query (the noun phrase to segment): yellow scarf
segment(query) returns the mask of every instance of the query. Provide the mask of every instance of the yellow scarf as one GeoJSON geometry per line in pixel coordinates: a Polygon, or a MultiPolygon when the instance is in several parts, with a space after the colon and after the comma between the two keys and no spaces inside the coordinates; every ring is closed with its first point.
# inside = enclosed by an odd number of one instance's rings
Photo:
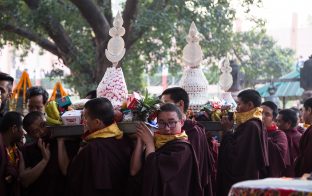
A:
{"type": "Polygon", "coordinates": [[[237,111],[235,114],[235,120],[237,125],[239,125],[246,122],[247,121],[253,118],[256,118],[261,120],[262,122],[262,111],[263,111],[261,107],[258,107],[254,108],[254,109],[247,112],[238,113],[237,111]]]}
{"type": "Polygon", "coordinates": [[[165,135],[157,133],[154,134],[154,141],[156,149],[158,149],[168,142],[174,140],[182,139],[187,140],[188,138],[187,134],[184,131],[178,134],[170,135],[165,135]]]}
{"type": "Polygon", "coordinates": [[[118,127],[116,123],[113,123],[113,124],[100,130],[94,132],[85,136],[84,139],[85,140],[87,141],[91,139],[100,138],[106,138],[115,137],[117,139],[121,139],[123,137],[123,133],[118,127]]]}

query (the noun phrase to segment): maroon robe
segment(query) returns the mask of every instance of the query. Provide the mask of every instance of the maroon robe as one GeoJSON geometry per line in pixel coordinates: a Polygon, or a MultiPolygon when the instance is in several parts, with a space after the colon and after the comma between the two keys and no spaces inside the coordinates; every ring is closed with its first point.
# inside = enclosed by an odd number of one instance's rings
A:
{"type": "Polygon", "coordinates": [[[287,138],[288,142],[288,146],[290,161],[290,165],[288,166],[283,174],[284,176],[289,177],[295,177],[295,161],[297,158],[299,154],[299,147],[300,139],[302,135],[296,128],[293,129],[285,131],[287,138]]]}
{"type": "Polygon", "coordinates": [[[276,131],[272,131],[268,132],[268,139],[269,159],[269,176],[272,177],[282,177],[284,172],[285,172],[286,167],[290,165],[290,160],[289,155],[288,144],[286,135],[283,131],[279,130],[274,130],[276,131]]]}
{"type": "Polygon", "coordinates": [[[204,195],[206,196],[213,195],[214,190],[213,189],[213,185],[215,185],[216,177],[216,167],[211,148],[209,145],[206,137],[205,128],[201,125],[194,121],[190,120],[186,120],[185,122],[184,120],[184,125],[181,130],[185,130],[186,134],[188,135],[188,139],[193,147],[194,150],[198,161],[199,167],[199,172],[201,176],[201,185],[204,191],[204,195]]]}
{"type": "Polygon", "coordinates": [[[266,131],[262,122],[258,119],[250,119],[236,128],[234,133],[230,132],[224,133],[219,150],[218,170],[217,179],[218,186],[217,189],[217,195],[220,196],[227,195],[232,185],[238,182],[246,180],[251,180],[264,178],[268,176],[268,169],[269,163],[267,135],[266,131]]]}
{"type": "MultiPolygon", "coordinates": [[[[50,140],[46,141],[50,144],[50,155],[51,153],[50,159],[44,170],[36,181],[27,187],[22,190],[23,196],[43,196],[41,195],[49,196],[53,196],[57,195],[60,196],[65,195],[65,184],[66,180],[65,176],[61,172],[58,162],[58,148],[56,140],[50,140]]],[[[22,149],[22,153],[24,158],[26,168],[33,168],[42,160],[42,156],[41,151],[37,144],[37,143],[26,144],[22,149]]],[[[65,141],[67,153],[70,159],[77,153],[79,146],[79,141],[65,141]]]]}
{"type": "Polygon", "coordinates": [[[155,152],[148,155],[145,161],[143,168],[143,177],[142,196],[202,196],[203,194],[201,186],[197,160],[196,159],[195,153],[191,145],[187,142],[183,140],[174,140],[167,143],[155,152]]]}
{"type": "Polygon", "coordinates": [[[8,161],[8,156],[6,150],[6,148],[3,142],[2,136],[0,133],[0,196],[19,196],[20,194],[20,184],[18,178],[18,168],[11,166],[9,166],[8,161]],[[5,179],[8,175],[12,176],[13,180],[12,182],[8,183],[5,179]]]}
{"type": "Polygon", "coordinates": [[[296,162],[296,176],[300,177],[301,176],[305,173],[311,173],[312,171],[312,126],[310,126],[305,132],[302,136],[300,140],[299,150],[299,154],[298,158],[296,162]]]}
{"type": "Polygon", "coordinates": [[[131,141],[124,135],[122,139],[110,138],[98,138],[90,140],[87,144],[78,154],[73,160],[68,169],[68,196],[120,196],[124,195],[126,184],[129,174],[130,160],[132,149],[131,141]]]}

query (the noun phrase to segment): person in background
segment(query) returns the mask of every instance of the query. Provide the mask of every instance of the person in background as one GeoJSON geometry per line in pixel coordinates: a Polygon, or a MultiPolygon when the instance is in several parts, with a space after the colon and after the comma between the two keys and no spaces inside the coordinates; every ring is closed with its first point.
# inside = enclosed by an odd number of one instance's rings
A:
{"type": "Polygon", "coordinates": [[[12,95],[12,91],[14,79],[9,75],[5,73],[1,72],[0,73],[0,91],[1,95],[0,106],[0,118],[2,118],[5,112],[5,111],[8,106],[8,102],[12,95]]]}
{"type": "MultiPolygon", "coordinates": [[[[312,171],[312,126],[309,126],[305,132],[302,136],[300,140],[299,149],[299,153],[298,157],[296,161],[295,172],[297,177],[301,177],[304,173],[311,173],[312,171]]],[[[303,119],[305,124],[312,124],[312,98],[308,98],[304,103],[303,112],[303,119]]]]}
{"type": "Polygon", "coordinates": [[[295,177],[295,161],[299,154],[299,145],[300,139],[302,134],[296,128],[298,120],[298,116],[297,116],[296,112],[290,109],[286,109],[279,111],[277,118],[277,125],[280,130],[284,131],[287,137],[288,144],[288,148],[290,160],[290,164],[286,169],[283,175],[287,177],[295,177]]]}
{"type": "Polygon", "coordinates": [[[261,103],[262,110],[263,108],[262,119],[268,133],[268,138],[269,160],[269,176],[272,177],[282,177],[286,167],[290,165],[289,153],[288,148],[288,144],[286,135],[283,131],[279,130],[275,122],[278,112],[278,108],[277,106],[274,102],[268,101],[261,103]]]}
{"type": "Polygon", "coordinates": [[[47,103],[49,96],[47,91],[43,88],[39,86],[33,86],[27,90],[26,96],[28,103],[28,111],[30,112],[35,111],[39,111],[43,113],[44,113],[45,105],[47,103]]]}
{"type": "Polygon", "coordinates": [[[293,108],[289,108],[292,110],[296,113],[298,121],[297,122],[296,129],[302,134],[303,134],[305,130],[304,126],[300,126],[302,125],[301,123],[302,115],[299,109],[295,107],[291,107],[293,108]]]}
{"type": "Polygon", "coordinates": [[[97,98],[97,94],[96,90],[91,90],[93,91],[89,91],[86,96],[85,98],[88,99],[92,99],[97,98]]]}
{"type": "Polygon", "coordinates": [[[19,172],[20,160],[20,155],[17,144],[20,142],[24,134],[22,126],[22,115],[17,112],[8,112],[3,116],[3,120],[0,125],[0,196],[20,196],[20,189],[18,177],[19,172]]]}
{"type": "Polygon", "coordinates": [[[268,176],[269,157],[268,152],[268,144],[267,133],[262,122],[261,96],[257,91],[250,89],[242,91],[238,94],[237,105],[237,111],[235,114],[236,128],[234,128],[234,122],[229,120],[227,116],[222,117],[221,125],[225,131],[222,138],[219,150],[218,170],[217,177],[217,196],[223,196],[227,195],[232,185],[240,181],[261,179],[268,176]]]}

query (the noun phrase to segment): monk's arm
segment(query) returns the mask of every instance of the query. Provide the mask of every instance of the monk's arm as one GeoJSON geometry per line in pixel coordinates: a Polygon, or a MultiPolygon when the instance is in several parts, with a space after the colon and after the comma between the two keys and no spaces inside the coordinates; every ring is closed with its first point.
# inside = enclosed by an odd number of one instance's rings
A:
{"type": "Polygon", "coordinates": [[[58,163],[61,171],[63,175],[67,175],[67,169],[70,161],[68,156],[64,140],[63,138],[58,138],[57,142],[58,144],[58,163]]]}
{"type": "Polygon", "coordinates": [[[131,157],[130,168],[130,174],[133,176],[135,176],[140,170],[142,166],[142,159],[141,159],[143,151],[143,143],[141,139],[139,138],[138,137],[134,151],[131,157]]]}
{"type": "Polygon", "coordinates": [[[19,173],[21,182],[24,187],[27,187],[36,181],[40,176],[46,167],[49,161],[50,157],[49,145],[40,144],[44,146],[40,146],[42,154],[43,157],[41,161],[32,168],[25,168],[25,164],[23,156],[21,152],[19,152],[20,156],[20,163],[19,168],[20,172],[19,173]]]}

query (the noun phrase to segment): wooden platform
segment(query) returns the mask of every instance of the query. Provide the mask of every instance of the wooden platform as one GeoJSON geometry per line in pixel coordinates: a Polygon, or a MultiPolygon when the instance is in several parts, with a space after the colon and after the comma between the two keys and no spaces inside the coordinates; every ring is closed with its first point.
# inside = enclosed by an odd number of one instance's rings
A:
{"type": "MultiPolygon", "coordinates": [[[[48,129],[50,132],[52,138],[59,137],[79,137],[84,133],[83,126],[84,125],[77,125],[73,126],[49,126],[48,129]]],[[[221,126],[220,122],[202,121],[197,122],[201,124],[206,127],[206,131],[212,132],[212,135],[219,135],[219,134],[221,130],[221,126]]],[[[117,123],[118,127],[125,133],[127,134],[131,134],[136,132],[136,125],[140,122],[138,121],[136,122],[125,122],[117,123]]]]}

